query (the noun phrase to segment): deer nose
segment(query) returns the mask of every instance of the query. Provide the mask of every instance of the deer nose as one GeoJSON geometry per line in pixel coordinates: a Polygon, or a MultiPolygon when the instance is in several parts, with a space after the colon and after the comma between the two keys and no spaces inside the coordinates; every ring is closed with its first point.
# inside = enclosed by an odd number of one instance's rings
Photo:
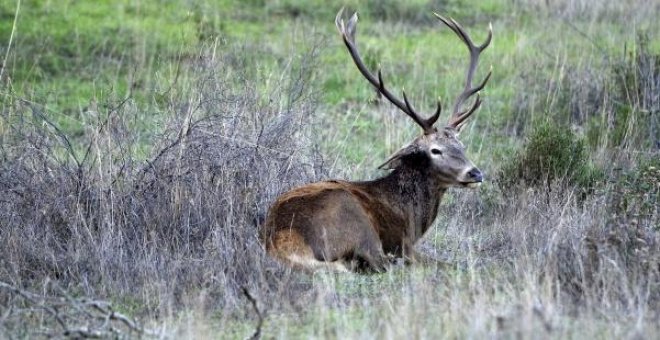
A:
{"type": "Polygon", "coordinates": [[[475,182],[482,182],[483,180],[483,175],[481,171],[477,168],[475,167],[468,171],[467,175],[469,178],[469,179],[474,181],[475,182]]]}

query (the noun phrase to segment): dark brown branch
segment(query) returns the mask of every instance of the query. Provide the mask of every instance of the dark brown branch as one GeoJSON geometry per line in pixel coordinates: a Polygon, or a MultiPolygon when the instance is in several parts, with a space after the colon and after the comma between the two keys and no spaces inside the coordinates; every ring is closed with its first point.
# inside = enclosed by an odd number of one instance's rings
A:
{"type": "Polygon", "coordinates": [[[263,325],[264,317],[258,306],[256,299],[254,298],[246,287],[242,287],[243,294],[246,298],[251,304],[258,318],[257,324],[253,333],[248,339],[253,340],[259,339],[261,336],[261,330],[263,325]]]}

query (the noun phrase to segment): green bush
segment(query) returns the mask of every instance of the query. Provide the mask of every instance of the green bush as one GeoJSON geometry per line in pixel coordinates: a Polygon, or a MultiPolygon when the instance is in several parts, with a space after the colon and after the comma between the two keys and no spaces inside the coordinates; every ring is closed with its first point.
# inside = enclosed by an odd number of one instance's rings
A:
{"type": "Polygon", "coordinates": [[[600,172],[591,165],[588,157],[586,145],[583,139],[579,138],[567,128],[551,123],[543,123],[534,130],[529,140],[521,151],[516,154],[509,162],[504,164],[500,177],[502,183],[506,186],[516,185],[535,186],[546,184],[559,180],[565,181],[567,185],[587,188],[597,181],[600,172]]]}

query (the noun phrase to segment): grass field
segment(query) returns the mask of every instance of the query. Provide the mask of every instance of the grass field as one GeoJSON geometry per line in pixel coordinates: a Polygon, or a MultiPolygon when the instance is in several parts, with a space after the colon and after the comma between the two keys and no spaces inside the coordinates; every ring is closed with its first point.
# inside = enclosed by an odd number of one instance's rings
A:
{"type": "Polygon", "coordinates": [[[322,1],[318,0],[86,1],[11,1],[0,4],[0,338],[62,337],[273,338],[655,338],[660,336],[660,41],[660,3],[653,0],[506,0],[322,1]],[[495,38],[483,56],[476,78],[482,78],[492,64],[493,76],[482,94],[484,103],[460,136],[472,161],[487,174],[480,190],[453,190],[444,198],[435,225],[417,247],[422,252],[447,262],[449,266],[393,266],[387,273],[374,275],[306,274],[292,271],[266,257],[256,232],[275,196],[296,185],[329,178],[360,180],[385,175],[375,167],[420,132],[410,119],[376,96],[374,89],[358,74],[334,26],[335,15],[341,7],[361,13],[357,42],[367,65],[374,70],[380,66],[387,84],[396,94],[405,89],[415,107],[430,114],[439,97],[447,112],[461,89],[468,58],[464,45],[432,16],[433,11],[456,18],[478,42],[484,38],[491,22],[495,38]]]}

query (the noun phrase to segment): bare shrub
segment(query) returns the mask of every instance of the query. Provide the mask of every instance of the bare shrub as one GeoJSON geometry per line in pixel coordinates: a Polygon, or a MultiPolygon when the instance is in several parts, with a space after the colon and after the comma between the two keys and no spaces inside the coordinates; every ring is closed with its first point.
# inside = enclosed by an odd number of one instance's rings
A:
{"type": "MultiPolygon", "coordinates": [[[[287,272],[266,259],[256,236],[257,228],[274,196],[292,186],[328,176],[312,140],[312,122],[316,108],[314,89],[309,85],[317,49],[314,45],[307,53],[282,64],[280,79],[275,85],[265,86],[262,76],[233,52],[208,51],[184,66],[192,77],[170,92],[166,111],[172,114],[165,131],[157,140],[151,157],[145,162],[133,158],[136,138],[126,122],[141,113],[129,98],[114,106],[97,108],[98,124],[88,127],[82,139],[73,141],[49,120],[37,104],[15,99],[13,111],[3,117],[12,132],[4,135],[0,167],[0,279],[20,287],[34,287],[47,280],[55,280],[67,290],[139,305],[135,312],[166,315],[176,306],[201,303],[201,308],[234,308],[245,305],[243,288],[263,296],[276,294],[292,304],[303,302],[292,297],[306,293],[304,288],[281,293],[287,272]]],[[[13,298],[0,291],[0,301],[7,303],[13,298]]],[[[253,50],[255,54],[268,52],[253,50]]]]}

